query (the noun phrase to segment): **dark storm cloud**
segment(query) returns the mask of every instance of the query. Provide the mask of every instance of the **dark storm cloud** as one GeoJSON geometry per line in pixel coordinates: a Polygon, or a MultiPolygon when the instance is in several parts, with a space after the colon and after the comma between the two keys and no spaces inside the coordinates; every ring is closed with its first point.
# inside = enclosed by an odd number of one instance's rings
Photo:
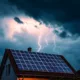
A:
{"type": "Polygon", "coordinates": [[[14,18],[14,19],[17,23],[22,24],[24,23],[17,17],[14,18]]]}
{"type": "Polygon", "coordinates": [[[47,17],[47,14],[53,21],[53,19],[55,15],[55,19],[62,21],[66,20],[64,18],[66,14],[65,14],[63,6],[65,5],[62,3],[66,3],[62,1],[61,3],[60,0],[48,0],[50,1],[46,0],[16,0],[18,1],[14,0],[8,0],[12,3],[15,4],[18,8],[19,9],[20,9],[24,11],[26,12],[24,13],[28,13],[26,14],[33,16],[35,18],[40,18],[40,15],[41,17],[44,13],[45,17],[47,17]]]}
{"type": "Polygon", "coordinates": [[[58,35],[63,38],[67,37],[67,34],[64,30],[63,32],[58,35]]]}
{"type": "Polygon", "coordinates": [[[52,22],[52,21],[61,22],[63,24],[68,23],[68,24],[67,28],[65,25],[64,28],[68,30],[73,34],[77,34],[76,33],[80,35],[80,27],[79,27],[80,25],[79,23],[78,25],[78,23],[74,24],[73,24],[75,21],[79,21],[80,24],[80,2],[80,0],[9,0],[9,2],[10,2],[18,7],[19,10],[23,10],[26,14],[35,18],[36,19],[43,19],[44,22],[46,19],[46,23],[47,21],[52,22]],[[72,23],[72,25],[70,24],[69,26],[70,21],[72,23]],[[76,26],[77,25],[77,28],[76,26]]]}
{"type": "Polygon", "coordinates": [[[16,6],[12,5],[7,1],[9,0],[0,0],[0,18],[4,18],[5,16],[9,16],[16,15],[20,13],[17,8],[16,6]]]}
{"type": "Polygon", "coordinates": [[[67,30],[73,34],[74,35],[75,34],[79,34],[80,36],[80,21],[75,21],[67,23],[66,23],[63,25],[65,29],[66,30],[67,30]]]}
{"type": "Polygon", "coordinates": [[[57,31],[59,30],[54,30],[54,33],[60,37],[62,38],[66,38],[70,37],[66,31],[65,30],[61,32],[57,31]]]}
{"type": "Polygon", "coordinates": [[[54,17],[55,15],[55,19],[63,22],[65,21],[69,21],[77,19],[80,19],[80,11],[79,13],[80,1],[78,0],[64,0],[66,1],[62,0],[48,0],[50,1],[46,0],[16,0],[18,1],[14,0],[9,0],[10,2],[16,5],[17,5],[18,8],[24,10],[25,12],[29,12],[32,16],[37,17],[39,17],[41,13],[46,12],[44,13],[48,13],[54,15],[50,17],[54,17]]]}

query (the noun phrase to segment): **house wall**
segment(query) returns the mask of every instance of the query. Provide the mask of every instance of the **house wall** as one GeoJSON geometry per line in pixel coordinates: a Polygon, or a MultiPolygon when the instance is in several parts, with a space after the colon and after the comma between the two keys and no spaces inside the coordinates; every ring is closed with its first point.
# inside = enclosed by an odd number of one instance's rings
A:
{"type": "Polygon", "coordinates": [[[17,80],[48,80],[50,79],[40,78],[23,78],[25,79],[21,78],[17,78],[17,80]]]}
{"type": "Polygon", "coordinates": [[[16,76],[14,71],[12,67],[12,64],[10,70],[10,75],[8,76],[6,76],[6,65],[9,64],[10,64],[10,60],[8,59],[7,59],[4,70],[3,71],[1,80],[17,80],[17,76],[16,76]]]}

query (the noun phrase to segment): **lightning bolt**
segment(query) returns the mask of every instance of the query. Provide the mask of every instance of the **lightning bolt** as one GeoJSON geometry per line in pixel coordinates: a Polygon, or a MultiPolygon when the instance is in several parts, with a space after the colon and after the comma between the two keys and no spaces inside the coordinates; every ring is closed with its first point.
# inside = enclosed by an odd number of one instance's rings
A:
{"type": "Polygon", "coordinates": [[[38,53],[42,48],[41,43],[41,39],[42,37],[40,33],[40,36],[38,38],[38,45],[39,47],[37,51],[38,53]]]}
{"type": "MultiPolygon", "coordinates": [[[[56,48],[56,37],[55,33],[53,33],[53,39],[52,37],[53,45],[52,43],[53,47],[53,52],[56,48]]],[[[54,32],[54,28],[53,30],[52,28],[52,32],[54,32]]]]}
{"type": "Polygon", "coordinates": [[[53,52],[55,50],[56,46],[56,36],[54,32],[54,28],[50,27],[49,28],[49,32],[44,36],[42,36],[41,32],[38,38],[38,45],[39,47],[37,51],[39,52],[42,48],[43,49],[48,46],[48,45],[52,45],[53,49],[53,52]],[[45,45],[43,45],[41,44],[42,40],[43,37],[43,42],[45,42],[45,45]],[[50,36],[51,36],[51,37],[50,38],[50,36]],[[50,44],[50,43],[51,43],[52,44],[50,44]]]}
{"type": "MultiPolygon", "coordinates": [[[[53,36],[51,41],[51,45],[53,45],[53,52],[55,50],[56,46],[56,38],[55,33],[53,33],[53,36]]],[[[44,47],[47,47],[48,46],[50,41],[48,39],[49,34],[47,34],[45,40],[46,46],[44,47]]],[[[49,30],[50,28],[49,33],[50,33],[54,32],[54,29],[50,26],[49,25],[49,30]]]]}
{"type": "MultiPolygon", "coordinates": [[[[44,33],[40,32],[39,36],[38,37],[38,41],[37,45],[38,43],[38,48],[37,52],[39,52],[43,49],[48,46],[48,45],[52,45],[53,49],[53,52],[55,50],[56,46],[56,37],[54,36],[56,36],[54,32],[54,28],[53,27],[52,28],[50,24],[49,27],[49,31],[45,36],[44,33]],[[41,43],[44,42],[43,44],[41,43]],[[44,35],[44,36],[43,37],[43,35],[44,35]],[[43,40],[43,41],[42,42],[42,40],[43,40]],[[51,43],[52,44],[50,44],[50,43],[51,43]],[[44,44],[45,44],[45,45],[44,46],[44,44]]],[[[28,23],[24,23],[27,24],[28,24],[28,23]]],[[[34,25],[35,24],[33,24],[33,25],[34,25]]],[[[41,25],[41,24],[40,23],[40,25],[41,25]]],[[[29,32],[29,31],[28,30],[28,32],[29,32]]],[[[29,24],[30,24],[30,23],[29,23],[29,24]]],[[[32,24],[32,23],[31,23],[31,24],[32,24]]]]}

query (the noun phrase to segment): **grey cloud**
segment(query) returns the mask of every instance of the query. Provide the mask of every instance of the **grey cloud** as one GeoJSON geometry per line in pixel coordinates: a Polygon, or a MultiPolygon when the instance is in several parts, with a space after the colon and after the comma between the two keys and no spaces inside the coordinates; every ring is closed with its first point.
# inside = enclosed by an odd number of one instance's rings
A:
{"type": "Polygon", "coordinates": [[[1,17],[5,18],[3,17],[8,16],[16,15],[20,13],[16,6],[15,5],[11,5],[8,0],[0,0],[0,17],[1,17]]]}
{"type": "Polygon", "coordinates": [[[32,0],[16,0],[18,1],[14,0],[9,0],[10,3],[16,6],[17,6],[18,9],[23,11],[28,15],[33,17],[38,20],[41,19],[46,23],[51,22],[49,23],[58,22],[64,24],[65,24],[64,27],[66,29],[74,35],[75,34],[79,34],[80,36],[80,26],[79,28],[80,24],[79,24],[80,22],[80,9],[79,11],[80,5],[80,1],[78,0],[64,0],[66,1],[62,0],[48,0],[50,1],[46,0],[37,0],[39,1],[35,0],[34,1],[32,0]],[[79,22],[79,23],[75,23],[78,22],[79,22]]]}
{"type": "MultiPolygon", "coordinates": [[[[51,23],[51,24],[55,23],[59,24],[58,23],[62,24],[65,30],[67,30],[74,35],[76,34],[80,35],[80,26],[79,28],[80,24],[80,13],[79,15],[80,11],[79,12],[80,1],[78,0],[69,1],[71,0],[64,1],[62,0],[51,0],[47,1],[43,0],[37,0],[39,1],[35,0],[34,1],[32,0],[16,0],[18,1],[14,0],[1,0],[0,5],[0,15],[1,15],[0,17],[3,17],[4,19],[4,16],[17,15],[23,12],[27,13],[25,14],[32,17],[38,20],[40,20],[40,19],[46,23],[46,24],[51,23]],[[74,6],[75,4],[75,8],[74,6]]],[[[17,21],[17,22],[22,23],[22,21],[17,18],[16,17],[17,21]]]]}
{"type": "Polygon", "coordinates": [[[60,37],[65,38],[67,37],[67,32],[63,31],[63,32],[59,34],[60,37]]]}
{"type": "Polygon", "coordinates": [[[25,23],[18,18],[19,17],[15,17],[14,19],[17,23],[21,24],[25,23]]]}
{"type": "Polygon", "coordinates": [[[71,22],[63,24],[64,29],[68,31],[74,35],[76,34],[80,35],[80,21],[74,21],[72,22],[71,22]]]}

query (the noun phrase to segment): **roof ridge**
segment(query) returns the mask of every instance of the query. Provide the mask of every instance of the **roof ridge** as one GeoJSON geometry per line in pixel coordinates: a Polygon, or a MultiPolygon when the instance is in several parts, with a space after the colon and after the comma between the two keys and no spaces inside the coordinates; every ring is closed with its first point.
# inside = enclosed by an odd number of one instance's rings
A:
{"type": "MultiPolygon", "coordinates": [[[[33,53],[44,54],[51,55],[62,56],[61,54],[52,54],[54,53],[50,54],[52,53],[42,52],[38,52],[34,51],[36,52],[30,52],[28,53],[33,53]]],[[[18,51],[29,52],[25,50],[24,50],[12,49],[8,49],[11,50],[18,51]]]]}

